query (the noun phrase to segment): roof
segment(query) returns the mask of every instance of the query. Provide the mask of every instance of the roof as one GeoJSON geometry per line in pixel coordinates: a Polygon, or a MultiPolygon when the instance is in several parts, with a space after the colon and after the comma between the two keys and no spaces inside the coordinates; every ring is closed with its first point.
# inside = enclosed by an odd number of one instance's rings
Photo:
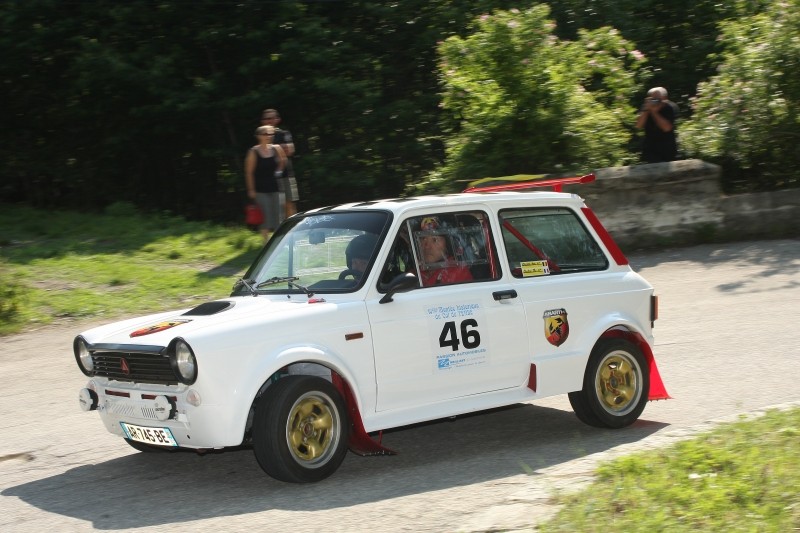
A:
{"type": "Polygon", "coordinates": [[[583,199],[576,194],[545,191],[522,192],[502,191],[502,192],[472,193],[461,193],[441,195],[430,195],[402,198],[393,198],[343,204],[318,208],[307,211],[306,213],[314,213],[351,210],[382,210],[400,214],[413,210],[431,208],[475,207],[490,204],[520,204],[549,206],[570,204],[577,207],[583,203],[583,199]]]}

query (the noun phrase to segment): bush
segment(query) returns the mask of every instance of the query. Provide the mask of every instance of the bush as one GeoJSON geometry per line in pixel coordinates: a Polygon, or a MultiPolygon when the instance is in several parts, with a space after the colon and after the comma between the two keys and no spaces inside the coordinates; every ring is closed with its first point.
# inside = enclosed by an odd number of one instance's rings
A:
{"type": "Polygon", "coordinates": [[[796,171],[800,161],[800,151],[796,148],[800,137],[800,115],[797,110],[800,103],[800,32],[800,1],[793,0],[786,2],[772,2],[764,13],[722,23],[723,52],[718,74],[698,87],[698,93],[693,102],[694,116],[679,131],[683,148],[688,155],[719,163],[724,167],[723,187],[727,192],[769,190],[800,186],[796,171]]]}
{"type": "Polygon", "coordinates": [[[22,290],[21,286],[2,275],[0,278],[0,333],[8,326],[19,320],[20,307],[21,307],[22,290]]]}
{"type": "Polygon", "coordinates": [[[129,217],[138,215],[138,211],[135,205],[129,202],[119,201],[107,206],[104,211],[106,215],[117,217],[129,217]]]}
{"type": "Polygon", "coordinates": [[[500,11],[478,18],[473,35],[465,38],[452,36],[439,45],[441,80],[444,90],[442,106],[449,117],[448,164],[440,171],[439,179],[471,179],[489,176],[583,171],[595,168],[630,163],[633,156],[627,150],[635,110],[629,104],[642,82],[644,57],[612,27],[580,32],[578,41],[561,41],[553,33],[555,28],[546,5],[536,5],[527,10],[500,11]]]}

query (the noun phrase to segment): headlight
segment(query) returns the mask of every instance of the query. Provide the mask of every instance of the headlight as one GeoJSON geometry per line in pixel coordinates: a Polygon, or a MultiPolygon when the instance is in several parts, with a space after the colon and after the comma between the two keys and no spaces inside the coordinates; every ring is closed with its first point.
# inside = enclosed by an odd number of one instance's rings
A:
{"type": "Polygon", "coordinates": [[[181,382],[188,385],[194,383],[197,377],[197,365],[195,356],[190,346],[182,338],[176,338],[170,344],[170,360],[174,371],[181,382]]]}
{"type": "Polygon", "coordinates": [[[75,337],[73,344],[73,349],[77,364],[83,373],[88,376],[93,376],[94,364],[88,348],[88,344],[82,336],[75,337]]]}

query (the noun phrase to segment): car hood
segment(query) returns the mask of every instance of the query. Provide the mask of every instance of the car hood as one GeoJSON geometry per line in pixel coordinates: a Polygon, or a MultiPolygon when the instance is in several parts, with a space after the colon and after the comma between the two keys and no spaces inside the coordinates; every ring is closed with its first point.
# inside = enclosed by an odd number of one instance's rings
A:
{"type": "Polygon", "coordinates": [[[263,296],[254,297],[242,296],[208,302],[192,308],[149,315],[101,326],[84,332],[83,337],[91,344],[115,344],[165,346],[175,337],[184,337],[234,321],[248,322],[256,318],[262,321],[270,315],[286,316],[310,307],[316,300],[310,300],[305,297],[288,300],[284,296],[280,299],[263,296]]]}

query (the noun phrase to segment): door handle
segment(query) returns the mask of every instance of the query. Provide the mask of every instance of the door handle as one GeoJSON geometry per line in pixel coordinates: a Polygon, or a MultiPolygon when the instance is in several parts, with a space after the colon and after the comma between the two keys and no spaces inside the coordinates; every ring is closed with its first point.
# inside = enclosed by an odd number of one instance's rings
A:
{"type": "Polygon", "coordinates": [[[511,289],[511,290],[496,291],[492,293],[494,300],[498,301],[515,298],[518,296],[516,290],[511,289]]]}

